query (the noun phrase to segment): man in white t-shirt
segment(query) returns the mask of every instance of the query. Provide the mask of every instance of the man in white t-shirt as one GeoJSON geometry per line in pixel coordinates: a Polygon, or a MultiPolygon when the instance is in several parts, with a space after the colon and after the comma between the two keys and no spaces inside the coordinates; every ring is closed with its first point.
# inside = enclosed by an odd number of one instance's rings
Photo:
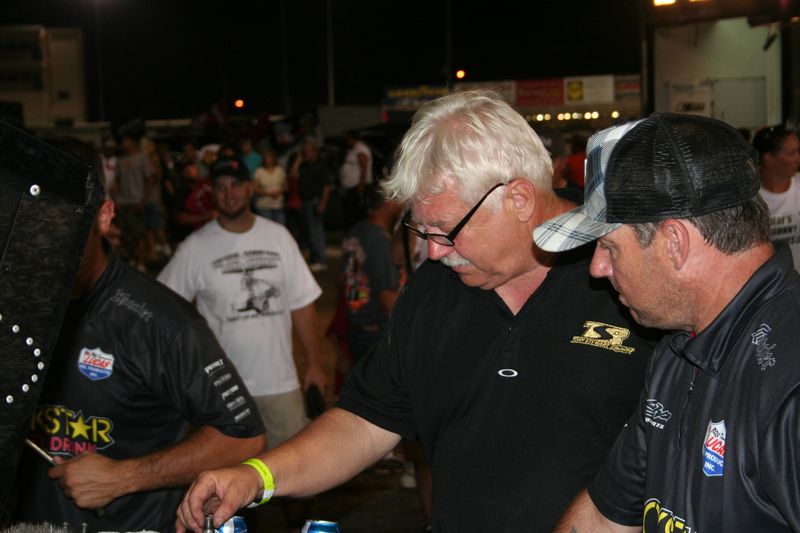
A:
{"type": "Polygon", "coordinates": [[[194,301],[238,371],[257,404],[266,427],[269,447],[275,447],[302,428],[307,421],[292,350],[292,326],[296,332],[309,362],[303,382],[304,389],[314,383],[323,391],[325,378],[320,366],[317,321],[314,303],[322,291],[308,269],[296,243],[285,227],[254,214],[250,208],[253,191],[247,166],[239,158],[220,158],[211,168],[210,174],[218,216],[185,239],[157,279],[190,301],[194,301]]]}
{"type": "Polygon", "coordinates": [[[365,187],[372,182],[372,154],[370,149],[359,137],[356,131],[347,131],[345,139],[349,148],[346,154],[339,173],[341,190],[343,195],[343,213],[345,229],[349,229],[352,225],[366,217],[366,209],[364,199],[365,187]]]}

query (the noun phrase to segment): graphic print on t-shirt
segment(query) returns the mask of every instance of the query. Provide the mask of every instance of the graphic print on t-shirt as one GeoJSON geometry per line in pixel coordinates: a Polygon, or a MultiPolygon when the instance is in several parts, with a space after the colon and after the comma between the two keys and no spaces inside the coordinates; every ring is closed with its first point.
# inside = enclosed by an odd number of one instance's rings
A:
{"type": "Polygon", "coordinates": [[[225,318],[231,321],[267,315],[274,315],[283,313],[283,308],[280,296],[280,288],[277,281],[268,279],[264,274],[269,270],[277,267],[281,259],[279,253],[263,250],[247,250],[243,252],[236,252],[217,259],[212,262],[212,268],[219,270],[224,275],[236,276],[240,279],[239,284],[239,291],[233,299],[230,311],[232,315],[225,318]]]}

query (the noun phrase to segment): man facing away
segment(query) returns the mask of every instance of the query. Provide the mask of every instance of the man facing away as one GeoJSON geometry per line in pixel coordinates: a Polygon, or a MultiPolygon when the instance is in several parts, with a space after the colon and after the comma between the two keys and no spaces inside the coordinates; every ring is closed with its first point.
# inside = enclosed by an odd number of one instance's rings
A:
{"type": "MultiPolygon", "coordinates": [[[[186,486],[204,469],[236,464],[265,448],[264,428],[244,384],[202,318],[189,304],[150,278],[127,266],[104,242],[114,214],[114,203],[107,198],[99,209],[89,235],[58,344],[31,427],[29,438],[56,458],[52,467],[30,450],[24,453],[17,477],[18,506],[13,519],[24,522],[66,523],[75,530],[83,523],[92,531],[174,530],[174,511],[186,486]]],[[[99,158],[80,141],[58,139],[58,147],[94,165],[93,177],[96,186],[101,188],[99,158]]]]}
{"type": "Polygon", "coordinates": [[[759,194],[757,155],[735,129],[710,118],[664,113],[597,133],[589,143],[585,206],[551,221],[535,231],[536,244],[547,250],[564,250],[598,238],[591,269],[592,276],[608,278],[639,324],[678,332],[665,339],[655,351],[639,406],[621,434],[601,472],[567,512],[556,530],[561,532],[800,531],[800,491],[798,455],[800,368],[796,338],[800,322],[800,278],[793,268],[789,246],[771,244],[769,213],[759,194]]]}
{"type": "Polygon", "coordinates": [[[415,272],[397,300],[378,346],[352,369],[338,403],[283,446],[257,458],[258,469],[248,466],[205,473],[198,478],[179,509],[180,528],[200,529],[204,512],[212,511],[217,525],[245,504],[265,501],[272,494],[307,495],[346,481],[393,449],[402,437],[420,440],[433,474],[433,530],[438,531],[549,531],[568,502],[592,479],[637,401],[651,344],[615,300],[608,285],[590,283],[588,261],[544,253],[533,245],[531,231],[541,222],[574,206],[552,192],[550,157],[525,119],[493,93],[465,92],[438,99],[420,110],[402,143],[394,173],[386,186],[390,196],[411,209],[410,228],[427,241],[430,259],[415,272]]]}

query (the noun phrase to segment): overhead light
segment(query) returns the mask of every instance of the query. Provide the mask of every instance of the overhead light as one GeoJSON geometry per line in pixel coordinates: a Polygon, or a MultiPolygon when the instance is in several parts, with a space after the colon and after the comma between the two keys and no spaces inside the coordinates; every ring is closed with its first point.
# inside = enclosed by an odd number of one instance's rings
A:
{"type": "Polygon", "coordinates": [[[619,118],[620,114],[618,111],[614,111],[611,113],[611,117],[615,119],[618,118],[619,118]]]}
{"type": "Polygon", "coordinates": [[[653,5],[656,7],[664,6],[668,5],[672,5],[676,3],[676,0],[653,0],[653,5]]]}

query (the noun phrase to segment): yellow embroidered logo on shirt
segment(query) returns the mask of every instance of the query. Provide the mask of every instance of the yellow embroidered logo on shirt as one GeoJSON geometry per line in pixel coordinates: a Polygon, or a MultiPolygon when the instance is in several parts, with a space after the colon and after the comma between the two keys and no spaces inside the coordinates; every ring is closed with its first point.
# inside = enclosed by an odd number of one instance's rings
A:
{"type": "Polygon", "coordinates": [[[635,351],[635,347],[625,346],[622,342],[630,336],[630,329],[594,321],[587,321],[582,325],[585,329],[581,335],[572,337],[571,343],[583,344],[607,349],[615,352],[629,354],[635,351]]]}

